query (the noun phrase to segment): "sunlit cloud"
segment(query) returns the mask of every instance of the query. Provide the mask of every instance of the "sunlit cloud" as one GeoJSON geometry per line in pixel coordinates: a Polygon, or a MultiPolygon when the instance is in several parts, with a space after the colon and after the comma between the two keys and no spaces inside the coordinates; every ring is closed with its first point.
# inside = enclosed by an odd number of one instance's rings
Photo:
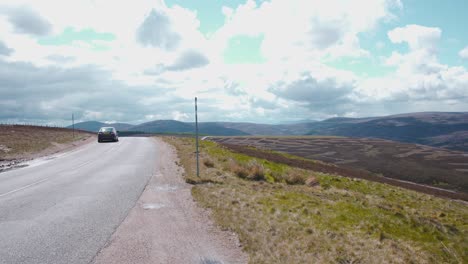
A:
{"type": "MultiPolygon", "coordinates": [[[[193,97],[200,97],[200,118],[205,121],[236,121],[271,122],[318,119],[337,116],[371,116],[416,111],[467,111],[468,71],[462,61],[468,60],[468,41],[462,31],[457,42],[465,44],[452,52],[459,61],[447,63],[444,36],[446,25],[430,25],[402,22],[407,6],[405,1],[385,0],[339,1],[283,0],[259,1],[247,0],[235,5],[229,2],[217,5],[219,14],[212,17],[196,8],[162,1],[74,1],[32,0],[6,1],[0,5],[0,120],[35,120],[39,122],[64,122],[73,112],[78,120],[113,120],[132,123],[157,119],[190,120],[193,115],[193,97]],[[364,35],[375,40],[370,47],[361,40],[364,35]]],[[[419,14],[425,10],[410,10],[419,14]]]]}

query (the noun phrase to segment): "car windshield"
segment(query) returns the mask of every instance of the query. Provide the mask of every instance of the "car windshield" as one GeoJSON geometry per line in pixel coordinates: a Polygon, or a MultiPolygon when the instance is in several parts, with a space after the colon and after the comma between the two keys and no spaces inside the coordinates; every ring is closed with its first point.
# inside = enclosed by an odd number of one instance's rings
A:
{"type": "Polygon", "coordinates": [[[101,127],[100,132],[112,132],[113,130],[113,128],[102,128],[101,127]]]}

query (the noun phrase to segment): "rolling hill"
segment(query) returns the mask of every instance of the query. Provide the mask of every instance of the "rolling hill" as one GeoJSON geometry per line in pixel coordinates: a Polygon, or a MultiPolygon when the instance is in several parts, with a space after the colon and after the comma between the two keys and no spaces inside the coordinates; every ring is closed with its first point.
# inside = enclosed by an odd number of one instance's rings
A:
{"type": "MultiPolygon", "coordinates": [[[[336,165],[336,167],[329,167],[331,171],[338,168],[348,168],[356,171],[350,173],[351,177],[365,177],[369,175],[368,179],[379,182],[386,181],[382,176],[389,178],[417,183],[450,190],[460,191],[468,193],[468,157],[465,153],[415,144],[405,143],[373,138],[356,138],[323,136],[279,137],[271,136],[267,138],[263,137],[247,136],[249,137],[212,137],[208,139],[221,144],[231,149],[242,152],[249,152],[244,147],[254,147],[260,150],[274,151],[288,154],[312,160],[317,160],[336,165]],[[377,173],[378,176],[370,176],[377,173]]],[[[387,182],[399,186],[405,186],[400,182],[387,182]]],[[[334,171],[342,176],[349,172],[343,172],[334,171]]],[[[329,170],[323,168],[323,172],[329,170]]],[[[301,166],[302,162],[297,164],[301,166]]]]}
{"type": "MultiPolygon", "coordinates": [[[[133,127],[133,125],[125,123],[106,123],[95,121],[88,121],[84,122],[76,123],[74,127],[77,129],[93,132],[98,132],[101,127],[108,126],[112,126],[116,128],[118,130],[123,130],[121,131],[127,130],[132,127],[133,127]]],[[[68,128],[72,128],[72,126],[68,126],[68,128]]]]}
{"type": "MultiPolygon", "coordinates": [[[[195,123],[187,123],[178,121],[170,120],[160,120],[156,121],[153,121],[134,126],[127,130],[148,132],[151,133],[194,133],[195,129],[195,123]]],[[[232,128],[226,127],[219,123],[213,122],[204,122],[199,124],[199,133],[202,134],[217,136],[221,136],[248,135],[248,133],[232,128]]]]}
{"type": "MultiPolygon", "coordinates": [[[[75,129],[78,129],[92,132],[96,132],[102,127],[108,125],[104,123],[96,121],[85,121],[87,122],[76,123],[74,126],[75,129]]],[[[72,126],[68,126],[68,128],[72,128],[72,126]]]]}
{"type": "Polygon", "coordinates": [[[427,112],[425,113],[416,113],[370,118],[334,118],[314,123],[313,128],[306,134],[311,135],[327,135],[357,137],[369,137],[387,139],[396,141],[421,144],[452,149],[457,150],[468,151],[468,113],[451,113],[427,112]]]}
{"type": "Polygon", "coordinates": [[[126,130],[139,131],[150,133],[191,133],[195,130],[190,124],[178,121],[172,120],[156,120],[158,121],[153,121],[140,124],[132,127],[126,130]]]}
{"type": "MultiPolygon", "coordinates": [[[[261,135],[272,136],[324,135],[355,137],[362,137],[379,138],[403,142],[420,144],[457,150],[468,151],[468,112],[425,112],[421,113],[412,113],[379,117],[357,118],[334,118],[321,121],[315,121],[304,123],[296,123],[275,125],[267,124],[228,122],[199,122],[199,132],[206,135],[221,136],[261,135]]],[[[108,124],[95,121],[84,122],[76,124],[76,128],[95,132],[102,126],[114,126],[120,131],[138,131],[152,133],[194,133],[195,129],[194,123],[171,120],[157,120],[133,126],[125,123],[108,124]]]]}
{"type": "Polygon", "coordinates": [[[266,124],[248,123],[221,122],[218,122],[217,124],[224,127],[239,130],[245,133],[252,135],[272,135],[277,136],[300,135],[305,135],[313,129],[316,122],[306,123],[283,124],[277,125],[266,124]]]}
{"type": "MultiPolygon", "coordinates": [[[[100,127],[107,126],[114,126],[119,131],[135,131],[149,133],[194,133],[195,129],[195,123],[188,123],[172,120],[157,120],[136,125],[133,125],[125,123],[106,123],[95,121],[89,121],[75,124],[75,128],[78,129],[94,132],[98,131],[100,127]]],[[[199,123],[199,133],[202,134],[217,136],[229,136],[250,135],[243,131],[236,129],[223,126],[222,123],[212,122],[205,122],[203,123],[199,123]]]]}
{"type": "MultiPolygon", "coordinates": [[[[221,125],[223,124],[212,122],[214,123],[208,122],[206,123],[200,123],[199,126],[199,132],[202,134],[218,136],[223,136],[221,135],[229,136],[248,135],[250,134],[239,129],[231,128],[221,125]]],[[[193,128],[195,125],[193,122],[192,124],[193,128]]]]}

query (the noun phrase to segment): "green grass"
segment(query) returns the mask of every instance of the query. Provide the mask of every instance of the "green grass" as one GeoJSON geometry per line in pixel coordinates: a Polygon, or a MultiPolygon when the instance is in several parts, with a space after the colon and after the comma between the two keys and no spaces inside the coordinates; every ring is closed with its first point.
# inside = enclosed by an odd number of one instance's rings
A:
{"type": "Polygon", "coordinates": [[[296,137],[246,137],[242,138],[232,137],[219,138],[213,137],[212,141],[243,146],[245,153],[249,153],[252,148],[257,147],[268,154],[268,149],[279,151],[281,153],[271,152],[292,159],[298,159],[293,156],[282,155],[282,153],[299,156],[308,159],[315,159],[330,163],[334,163],[338,166],[345,166],[354,170],[365,170],[377,174],[381,174],[386,177],[428,185],[455,191],[468,192],[468,180],[467,173],[460,170],[467,161],[461,152],[455,152],[448,150],[431,148],[419,145],[376,139],[325,137],[306,138],[296,137]]]}
{"type": "MultiPolygon", "coordinates": [[[[250,263],[468,263],[468,208],[466,203],[439,198],[379,183],[347,178],[294,168],[231,152],[212,142],[202,141],[201,146],[201,155],[212,162],[209,167],[202,165],[202,183],[212,183],[196,185],[192,190],[193,196],[200,205],[211,209],[215,220],[223,229],[233,231],[238,234],[244,250],[250,255],[250,263]],[[256,181],[238,177],[231,169],[233,163],[241,166],[253,162],[263,165],[266,181],[256,181]],[[313,176],[321,183],[315,187],[287,184],[285,178],[296,173],[304,178],[313,176]]],[[[189,150],[194,148],[192,139],[165,138],[167,142],[175,146],[186,172],[185,178],[198,180],[194,174],[194,156],[189,150]]]]}

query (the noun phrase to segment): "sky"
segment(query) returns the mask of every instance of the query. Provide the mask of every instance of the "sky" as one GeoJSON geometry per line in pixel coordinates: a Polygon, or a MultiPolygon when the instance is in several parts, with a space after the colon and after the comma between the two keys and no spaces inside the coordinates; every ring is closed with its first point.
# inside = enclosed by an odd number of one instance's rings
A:
{"type": "Polygon", "coordinates": [[[76,121],[91,121],[140,123],[161,119],[171,119],[190,122],[194,120],[194,97],[198,97],[199,121],[210,121],[275,123],[325,119],[335,117],[363,117],[427,111],[468,111],[468,35],[466,31],[468,0],[441,1],[437,0],[241,0],[226,1],[214,0],[145,0],[125,1],[103,0],[0,0],[0,122],[13,122],[63,125],[69,123],[73,112],[76,121]]]}

